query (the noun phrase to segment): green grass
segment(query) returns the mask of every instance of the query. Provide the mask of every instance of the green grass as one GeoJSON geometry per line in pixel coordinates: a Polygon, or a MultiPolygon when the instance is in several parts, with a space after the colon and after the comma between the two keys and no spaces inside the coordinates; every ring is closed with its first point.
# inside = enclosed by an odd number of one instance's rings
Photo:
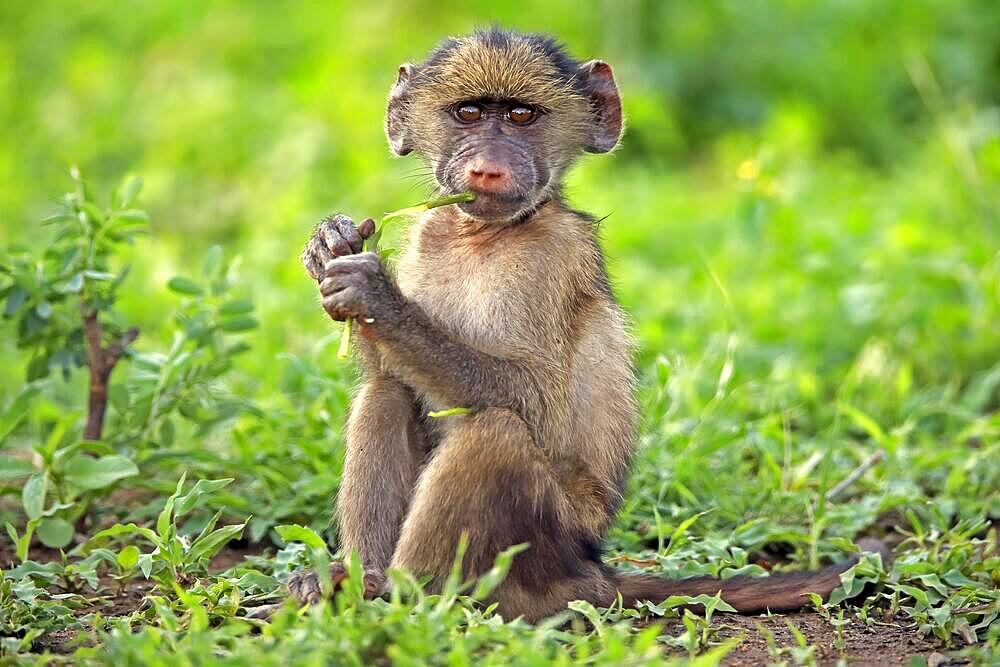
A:
{"type": "MultiPolygon", "coordinates": [[[[329,558],[314,535],[337,547],[331,507],[341,474],[343,422],[356,371],[335,359],[341,329],[328,321],[296,256],[316,220],[333,210],[373,217],[425,198],[426,188],[408,177],[414,161],[389,159],[380,130],[381,109],[395,63],[415,59],[440,36],[492,19],[560,33],[579,56],[602,56],[616,65],[631,126],[619,152],[584,160],[571,174],[566,192],[574,205],[597,215],[616,293],[633,320],[644,417],[639,452],[606,554],[665,575],[760,573],[763,560],[789,570],[825,564],[862,533],[890,538],[897,557],[888,568],[868,559],[855,569],[823,618],[857,628],[895,622],[986,665],[1000,646],[1000,560],[995,523],[1000,507],[1000,160],[994,39],[1000,16],[991,3],[897,3],[781,5],[759,16],[735,3],[678,3],[669,11],[637,3],[622,15],[603,3],[577,22],[573,3],[548,3],[529,22],[520,10],[415,3],[389,10],[275,9],[233,3],[206,10],[165,2],[153,9],[97,3],[75,12],[43,1],[32,10],[0,9],[0,81],[0,246],[23,244],[31,257],[52,244],[52,197],[72,188],[67,165],[79,163],[103,206],[125,172],[140,174],[147,183],[136,205],[151,213],[148,234],[113,252],[108,269],[132,265],[108,322],[142,329],[133,355],[118,366],[104,440],[87,448],[106,466],[96,478],[81,448],[87,377],[79,367],[25,384],[31,354],[16,347],[16,320],[0,319],[0,513],[23,548],[0,536],[0,662],[73,661],[95,664],[655,664],[692,659],[715,665],[733,644],[723,639],[724,614],[695,617],[672,604],[600,611],[578,604],[540,627],[496,616],[457,581],[443,596],[429,596],[402,573],[393,599],[364,603],[356,587],[309,611],[282,610],[269,623],[245,619],[246,608],[268,601],[293,569],[329,558]],[[879,450],[885,457],[834,498],[825,495],[879,450]],[[252,553],[225,571],[208,568],[213,552],[252,553]],[[67,539],[65,558],[38,543],[67,539]],[[29,516],[41,527],[26,555],[29,516]]],[[[809,644],[774,652],[774,661],[810,662],[809,644]]],[[[399,244],[403,230],[390,229],[383,245],[399,244]]]]}

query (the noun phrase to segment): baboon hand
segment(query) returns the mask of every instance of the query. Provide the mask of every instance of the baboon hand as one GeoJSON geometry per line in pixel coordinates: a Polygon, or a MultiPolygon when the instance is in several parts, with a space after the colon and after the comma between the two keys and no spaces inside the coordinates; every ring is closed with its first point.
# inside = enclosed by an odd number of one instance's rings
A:
{"type": "Polygon", "coordinates": [[[332,259],[361,252],[364,240],[375,232],[375,222],[369,217],[356,226],[351,218],[341,213],[324,218],[316,227],[301,256],[303,264],[308,274],[317,281],[323,280],[323,266],[332,259]]]}
{"type": "Polygon", "coordinates": [[[335,320],[356,319],[364,326],[376,326],[390,324],[398,319],[402,312],[404,298],[377,254],[369,251],[359,254],[342,256],[328,261],[324,266],[320,289],[325,310],[335,320]]]}

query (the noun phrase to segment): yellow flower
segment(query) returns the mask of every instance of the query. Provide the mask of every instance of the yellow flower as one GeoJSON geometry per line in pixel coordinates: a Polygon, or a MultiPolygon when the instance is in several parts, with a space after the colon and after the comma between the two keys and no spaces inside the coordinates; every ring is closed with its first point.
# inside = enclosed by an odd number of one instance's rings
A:
{"type": "Polygon", "coordinates": [[[737,167],[737,175],[740,180],[751,181],[759,177],[761,170],[759,162],[754,159],[746,159],[737,167]]]}

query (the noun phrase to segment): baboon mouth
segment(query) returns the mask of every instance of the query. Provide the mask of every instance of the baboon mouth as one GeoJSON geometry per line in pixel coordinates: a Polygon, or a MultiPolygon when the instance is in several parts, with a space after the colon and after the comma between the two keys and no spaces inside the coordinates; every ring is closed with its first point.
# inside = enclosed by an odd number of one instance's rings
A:
{"type": "Polygon", "coordinates": [[[477,190],[473,188],[468,188],[470,192],[474,193],[476,198],[471,202],[462,202],[463,205],[473,205],[477,203],[501,204],[505,203],[510,204],[519,203],[525,201],[524,195],[516,192],[493,192],[477,190]]]}
{"type": "Polygon", "coordinates": [[[513,219],[518,216],[528,205],[527,197],[519,193],[481,193],[473,191],[477,198],[470,202],[461,202],[456,205],[465,214],[473,218],[489,221],[513,219]]]}

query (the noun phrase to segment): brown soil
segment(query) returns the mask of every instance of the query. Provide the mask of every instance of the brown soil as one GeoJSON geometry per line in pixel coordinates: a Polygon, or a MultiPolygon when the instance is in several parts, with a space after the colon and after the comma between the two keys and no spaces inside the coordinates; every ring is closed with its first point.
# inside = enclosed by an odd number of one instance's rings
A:
{"type": "MultiPolygon", "coordinates": [[[[98,595],[87,589],[87,595],[93,594],[92,603],[74,610],[74,616],[79,618],[96,611],[106,618],[127,615],[142,608],[145,596],[154,588],[154,582],[141,579],[128,581],[120,590],[115,581],[109,577],[101,577],[102,594],[98,595]]],[[[93,645],[92,639],[89,635],[90,626],[84,622],[85,629],[79,630],[69,628],[46,634],[34,642],[33,651],[60,654],[72,653],[77,647],[93,645]]]]}
{"type": "Polygon", "coordinates": [[[794,636],[787,626],[787,622],[792,622],[816,649],[814,656],[818,665],[835,665],[841,658],[851,665],[906,665],[912,656],[927,656],[940,649],[936,642],[920,638],[914,627],[901,623],[882,624],[869,627],[857,619],[843,630],[843,649],[838,649],[836,632],[828,622],[814,612],[800,612],[792,614],[764,617],[728,616],[719,619],[727,627],[719,634],[724,638],[743,635],[744,639],[727,657],[723,664],[734,666],[764,665],[777,660],[770,654],[766,639],[758,630],[758,625],[774,635],[776,645],[780,648],[798,646],[794,636]]]}
{"type": "Polygon", "coordinates": [[[232,544],[221,551],[213,558],[209,565],[209,572],[215,574],[220,573],[243,562],[246,556],[251,555],[261,555],[266,550],[260,545],[243,544],[238,542],[232,544]]]}

